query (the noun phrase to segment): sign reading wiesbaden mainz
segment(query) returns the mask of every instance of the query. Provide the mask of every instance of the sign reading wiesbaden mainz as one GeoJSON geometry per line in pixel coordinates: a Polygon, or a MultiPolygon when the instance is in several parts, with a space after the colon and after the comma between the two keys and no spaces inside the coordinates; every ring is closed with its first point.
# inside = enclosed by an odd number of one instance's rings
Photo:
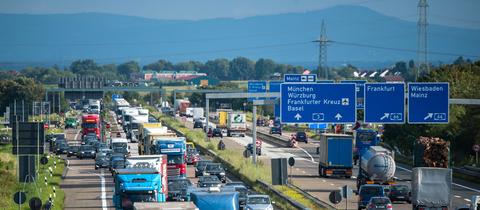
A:
{"type": "Polygon", "coordinates": [[[437,83],[408,83],[408,123],[413,124],[447,124],[449,121],[449,83],[443,82],[437,83]]]}

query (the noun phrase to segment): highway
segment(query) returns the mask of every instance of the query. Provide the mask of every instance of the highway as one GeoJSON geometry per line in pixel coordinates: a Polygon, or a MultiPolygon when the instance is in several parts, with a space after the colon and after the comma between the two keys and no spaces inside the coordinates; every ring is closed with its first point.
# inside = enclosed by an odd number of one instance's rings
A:
{"type": "MultiPolygon", "coordinates": [[[[65,200],[64,209],[75,210],[92,209],[111,210],[115,209],[113,205],[112,199],[114,187],[113,177],[108,169],[104,169],[94,170],[94,159],[78,159],[75,157],[68,157],[64,155],[61,156],[66,160],[68,170],[64,179],[60,186],[65,191],[65,200]]],[[[68,129],[65,131],[67,142],[70,144],[80,144],[81,138],[80,129],[68,129]]],[[[106,138],[110,138],[110,133],[117,134],[115,133],[120,132],[122,137],[125,137],[120,125],[118,125],[113,112],[110,112],[108,121],[110,122],[112,126],[110,132],[106,132],[106,138]]],[[[195,178],[195,170],[193,165],[187,165],[187,176],[195,187],[196,186],[199,178],[195,178]]],[[[138,155],[138,143],[127,143],[130,148],[131,155],[138,155]]],[[[239,179],[227,171],[227,182],[242,182],[239,179]]],[[[211,157],[202,156],[201,159],[210,159],[211,157]]]]}
{"type": "MultiPolygon", "coordinates": [[[[358,166],[354,166],[353,172],[354,176],[350,179],[340,178],[320,178],[318,175],[318,166],[316,150],[318,144],[318,140],[309,139],[309,144],[299,142],[299,148],[291,148],[281,147],[263,141],[262,148],[262,156],[259,156],[259,160],[262,160],[266,165],[270,165],[270,158],[284,158],[295,157],[295,165],[291,171],[292,184],[298,187],[304,191],[330,205],[335,208],[344,209],[348,206],[348,209],[357,209],[357,202],[358,196],[354,195],[352,198],[348,199],[346,204],[343,200],[340,204],[334,205],[328,201],[328,194],[333,190],[337,190],[343,186],[347,185],[354,190],[356,189],[356,176],[358,173],[358,166]]],[[[453,207],[461,206],[467,204],[472,195],[476,195],[480,194],[480,186],[476,184],[454,179],[453,190],[453,207]]],[[[250,136],[245,137],[224,137],[227,148],[234,148],[243,149],[247,144],[253,142],[250,136]]],[[[397,164],[397,169],[395,175],[397,179],[407,181],[397,181],[397,184],[405,184],[410,186],[411,172],[408,166],[397,164]]],[[[410,204],[404,203],[394,203],[394,209],[406,210],[412,208],[410,204]]],[[[258,132],[268,133],[269,127],[257,127],[258,132]]],[[[190,118],[185,122],[185,126],[194,129],[190,118]]],[[[288,139],[291,133],[284,132],[281,138],[288,139]]],[[[278,133],[273,135],[279,137],[278,133]]]]}

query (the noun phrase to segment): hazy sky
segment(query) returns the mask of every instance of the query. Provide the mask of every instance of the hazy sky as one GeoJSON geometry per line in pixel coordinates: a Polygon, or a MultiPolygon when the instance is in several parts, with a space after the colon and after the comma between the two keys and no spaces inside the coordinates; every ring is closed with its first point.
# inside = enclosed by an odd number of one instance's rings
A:
{"type": "MultiPolygon", "coordinates": [[[[252,16],[317,10],[338,5],[358,5],[367,7],[384,14],[407,20],[416,21],[417,8],[418,0],[0,0],[0,13],[16,13],[39,14],[66,13],[99,12],[145,17],[159,19],[180,19],[197,20],[223,17],[240,18],[252,16]]],[[[480,28],[480,0],[429,0],[429,23],[436,24],[475,28],[480,28]]]]}

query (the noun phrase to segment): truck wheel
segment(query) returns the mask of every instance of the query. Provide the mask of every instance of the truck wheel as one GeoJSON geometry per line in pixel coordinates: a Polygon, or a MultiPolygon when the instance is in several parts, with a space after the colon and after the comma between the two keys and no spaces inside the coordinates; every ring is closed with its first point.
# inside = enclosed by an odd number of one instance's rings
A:
{"type": "Polygon", "coordinates": [[[324,177],[324,171],[323,167],[319,167],[319,173],[320,177],[324,177]]]}
{"type": "Polygon", "coordinates": [[[352,177],[350,176],[345,176],[346,179],[350,179],[352,177]]]}

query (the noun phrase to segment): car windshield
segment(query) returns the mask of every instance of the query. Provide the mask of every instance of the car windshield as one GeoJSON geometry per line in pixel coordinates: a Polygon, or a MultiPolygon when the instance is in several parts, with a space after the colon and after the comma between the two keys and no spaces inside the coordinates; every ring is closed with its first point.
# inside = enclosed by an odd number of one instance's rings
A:
{"type": "Polygon", "coordinates": [[[112,143],[112,147],[115,148],[127,148],[127,143],[122,142],[120,143],[112,143]]]}
{"type": "Polygon", "coordinates": [[[85,128],[96,128],[97,126],[97,124],[95,123],[84,123],[82,127],[85,128]]]}
{"type": "Polygon", "coordinates": [[[185,156],[182,155],[169,155],[168,154],[167,159],[168,164],[182,164],[184,159],[183,157],[185,156]]]}
{"type": "Polygon", "coordinates": [[[407,186],[400,185],[402,186],[392,186],[391,190],[392,192],[396,192],[407,193],[409,190],[407,186]]]}
{"type": "Polygon", "coordinates": [[[127,152],[126,148],[120,147],[114,147],[113,149],[113,153],[126,153],[127,152]]]}
{"type": "Polygon", "coordinates": [[[63,134],[54,134],[54,136],[53,137],[57,139],[65,139],[65,135],[63,134]]]}
{"type": "Polygon", "coordinates": [[[366,196],[370,196],[368,197],[380,195],[382,190],[382,187],[363,187],[360,194],[366,196]]]}
{"type": "Polygon", "coordinates": [[[208,163],[211,163],[211,161],[201,161],[197,162],[197,163],[196,167],[199,168],[201,168],[208,163]]]}
{"type": "Polygon", "coordinates": [[[217,176],[202,176],[201,181],[204,182],[219,182],[219,180],[217,176]]]}
{"type": "Polygon", "coordinates": [[[209,164],[207,165],[206,166],[206,170],[209,171],[215,171],[222,170],[222,169],[221,165],[217,164],[209,164]]]}
{"type": "Polygon", "coordinates": [[[72,151],[78,151],[79,150],[79,146],[71,146],[68,148],[72,151]]]}
{"type": "Polygon", "coordinates": [[[139,128],[138,123],[132,123],[131,125],[131,129],[138,129],[139,128]]]}
{"type": "Polygon", "coordinates": [[[169,181],[168,184],[168,190],[171,191],[177,191],[185,188],[192,185],[190,181],[187,179],[180,179],[182,180],[177,180],[169,181]]]}
{"type": "Polygon", "coordinates": [[[82,145],[80,148],[80,150],[84,151],[87,150],[93,150],[93,146],[89,145],[82,145]]]}
{"type": "Polygon", "coordinates": [[[374,132],[358,132],[356,135],[356,139],[367,144],[374,139],[375,139],[376,135],[376,133],[374,132]]]}
{"type": "Polygon", "coordinates": [[[383,205],[381,204],[389,204],[390,202],[391,201],[387,198],[372,198],[371,201],[371,203],[383,205]]]}
{"type": "Polygon", "coordinates": [[[267,197],[249,197],[247,201],[248,204],[270,204],[270,199],[267,197]]]}
{"type": "Polygon", "coordinates": [[[298,132],[297,135],[298,137],[302,137],[306,136],[306,133],[304,132],[298,132]]]}

